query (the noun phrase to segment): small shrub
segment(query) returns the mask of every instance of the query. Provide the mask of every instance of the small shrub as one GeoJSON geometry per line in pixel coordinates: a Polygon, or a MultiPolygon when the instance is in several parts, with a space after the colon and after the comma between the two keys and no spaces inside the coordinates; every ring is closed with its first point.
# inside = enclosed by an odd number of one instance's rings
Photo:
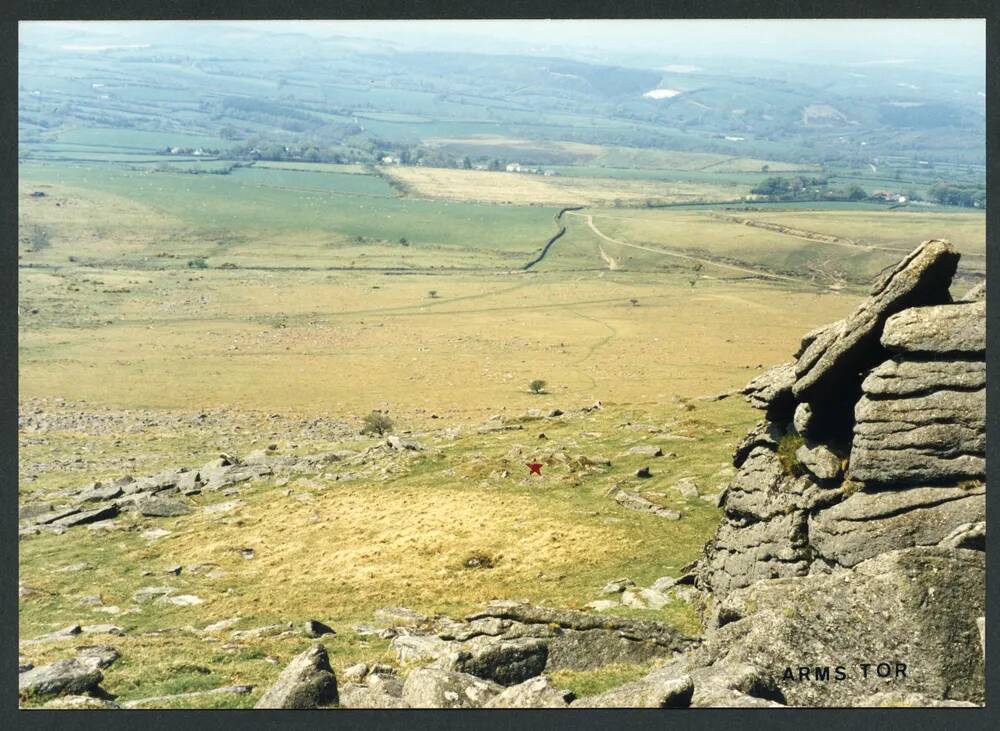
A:
{"type": "Polygon", "coordinates": [[[437,298],[438,294],[437,290],[431,290],[429,291],[428,292],[428,296],[431,298],[437,298]]]}
{"type": "Polygon", "coordinates": [[[777,454],[780,462],[785,472],[795,477],[799,477],[805,474],[805,469],[796,456],[796,452],[805,442],[803,437],[797,434],[787,434],[778,441],[777,454]]]}
{"type": "Polygon", "coordinates": [[[387,414],[380,411],[374,410],[364,417],[361,434],[380,436],[389,433],[393,430],[393,422],[387,414]]]}
{"type": "Polygon", "coordinates": [[[534,379],[529,385],[529,389],[532,393],[537,394],[543,393],[546,386],[546,381],[541,379],[534,379]]]}
{"type": "Polygon", "coordinates": [[[633,307],[638,306],[639,302],[637,298],[631,298],[629,301],[630,303],[633,307]]]}
{"type": "Polygon", "coordinates": [[[192,259],[187,261],[187,268],[202,269],[207,269],[208,265],[206,259],[202,257],[192,259]]]}

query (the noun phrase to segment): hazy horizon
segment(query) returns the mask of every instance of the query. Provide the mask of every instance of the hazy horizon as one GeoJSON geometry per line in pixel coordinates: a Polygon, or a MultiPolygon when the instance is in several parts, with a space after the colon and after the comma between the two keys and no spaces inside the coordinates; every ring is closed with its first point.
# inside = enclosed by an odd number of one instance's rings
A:
{"type": "Polygon", "coordinates": [[[377,20],[145,21],[29,21],[20,23],[21,36],[57,32],[145,39],[158,35],[167,40],[173,33],[190,31],[190,24],[223,27],[232,32],[302,34],[317,39],[340,37],[381,41],[401,51],[473,52],[487,54],[548,55],[626,65],[645,65],[685,61],[741,58],[802,63],[872,66],[885,65],[976,76],[985,75],[985,21],[981,19],[767,20],[748,19],[726,20],[651,19],[645,20],[377,20]]]}

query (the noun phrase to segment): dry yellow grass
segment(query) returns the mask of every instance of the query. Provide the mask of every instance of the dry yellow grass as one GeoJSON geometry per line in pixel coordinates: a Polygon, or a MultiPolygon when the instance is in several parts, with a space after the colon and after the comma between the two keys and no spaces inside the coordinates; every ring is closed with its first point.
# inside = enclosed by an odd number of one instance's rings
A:
{"type": "Polygon", "coordinates": [[[415,167],[386,168],[386,173],[403,183],[417,196],[496,203],[605,206],[616,204],[633,205],[651,201],[669,203],[735,199],[748,193],[749,186],[737,185],[616,179],[612,178],[546,177],[532,174],[415,167]]]}
{"type": "MultiPolygon", "coordinates": [[[[125,294],[107,295],[61,290],[60,303],[92,319],[86,328],[70,324],[37,328],[27,321],[20,335],[20,389],[24,397],[59,396],[113,405],[179,408],[236,405],[248,408],[312,411],[318,413],[360,413],[379,406],[406,412],[422,409],[457,418],[536,406],[542,401],[598,399],[641,402],[708,394],[742,385],[751,366],[785,360],[802,333],[848,311],[855,303],[853,296],[786,291],[774,285],[702,280],[694,290],[679,275],[597,272],[490,277],[462,276],[435,277],[340,273],[211,272],[193,283],[155,271],[125,294]],[[527,384],[536,377],[549,381],[551,396],[537,397],[527,392],[527,384]]],[[[21,297],[33,302],[52,289],[50,273],[24,270],[21,297]]]]}

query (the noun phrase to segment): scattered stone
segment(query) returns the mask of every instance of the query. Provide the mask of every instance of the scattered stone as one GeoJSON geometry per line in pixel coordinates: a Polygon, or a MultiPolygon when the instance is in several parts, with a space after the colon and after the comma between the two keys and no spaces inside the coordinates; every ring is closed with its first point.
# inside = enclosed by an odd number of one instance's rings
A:
{"type": "Polygon", "coordinates": [[[368,674],[369,669],[368,664],[360,663],[348,667],[343,670],[341,675],[344,680],[350,683],[361,683],[368,674]]]}
{"type": "Polygon", "coordinates": [[[621,605],[621,602],[614,600],[595,600],[586,604],[585,607],[599,612],[608,610],[621,605]]]}
{"type": "Polygon", "coordinates": [[[253,685],[232,685],[204,691],[197,691],[172,695],[156,696],[132,700],[122,704],[122,708],[138,708],[151,705],[161,706],[165,704],[210,696],[235,694],[233,695],[249,695],[253,689],[253,685]]]}
{"type": "Polygon", "coordinates": [[[628,589],[621,596],[621,603],[626,606],[641,609],[659,609],[670,602],[670,598],[660,592],[650,588],[628,589]]]}
{"type": "Polygon", "coordinates": [[[424,448],[420,444],[414,441],[404,439],[395,435],[390,435],[385,443],[393,449],[401,451],[407,450],[414,451],[420,451],[424,448]]]}
{"type": "Polygon", "coordinates": [[[694,479],[690,477],[686,477],[679,480],[675,487],[684,498],[693,499],[699,497],[699,491],[698,486],[694,479]]]}
{"type": "Polygon", "coordinates": [[[50,524],[67,528],[107,520],[116,517],[119,513],[119,509],[116,505],[113,505],[86,511],[82,511],[53,520],[50,524]]]}
{"type": "Polygon", "coordinates": [[[418,668],[410,673],[403,686],[403,700],[412,708],[480,708],[503,691],[504,686],[463,673],[434,668],[418,668]]]}
{"type": "Polygon", "coordinates": [[[329,626],[319,621],[310,619],[305,622],[304,629],[306,636],[316,638],[326,635],[333,635],[337,633],[329,626]]]}
{"type": "Polygon", "coordinates": [[[637,455],[652,458],[660,457],[663,456],[663,451],[661,447],[654,445],[639,445],[631,448],[626,451],[625,455],[637,455]]]}
{"type": "Polygon", "coordinates": [[[174,588],[162,586],[151,586],[142,588],[133,594],[133,601],[139,604],[143,604],[158,598],[172,594],[176,591],[174,588]]]}
{"type": "Polygon", "coordinates": [[[650,589],[659,592],[664,592],[673,587],[678,583],[678,579],[669,576],[665,576],[656,580],[650,585],[650,589]]]}
{"type": "Polygon", "coordinates": [[[337,681],[330,665],[327,652],[322,645],[316,644],[292,660],[280,674],[276,681],[261,697],[254,707],[260,709],[308,709],[336,705],[338,701],[337,681]]]}
{"type": "Polygon", "coordinates": [[[547,677],[540,676],[528,679],[524,682],[505,689],[486,703],[484,708],[564,708],[576,698],[571,691],[556,689],[547,677]]]}
{"type": "Polygon", "coordinates": [[[34,697],[64,694],[86,694],[99,691],[99,683],[104,679],[101,671],[73,658],[56,661],[48,666],[36,667],[19,674],[18,679],[19,694],[23,697],[34,697]]]}
{"type": "Polygon", "coordinates": [[[411,609],[404,607],[384,607],[375,610],[374,615],[375,620],[380,626],[387,627],[401,627],[416,628],[428,621],[427,617],[411,609]]]}
{"type": "Polygon", "coordinates": [[[643,466],[636,471],[635,476],[639,478],[651,478],[651,473],[649,466],[643,466]]]}
{"type": "Polygon", "coordinates": [[[82,663],[95,669],[104,669],[109,667],[115,663],[121,656],[117,649],[106,645],[96,645],[94,646],[85,646],[77,648],[77,652],[76,659],[82,663]]]}
{"type": "Polygon", "coordinates": [[[614,493],[614,500],[627,509],[649,512],[657,516],[669,520],[678,520],[682,517],[680,513],[659,506],[636,493],[618,489],[614,493]]]}
{"type": "Polygon", "coordinates": [[[77,494],[76,499],[78,504],[90,502],[102,502],[114,499],[123,495],[123,491],[120,487],[115,485],[103,486],[99,483],[95,483],[92,487],[86,489],[77,494]]]}
{"type": "Polygon", "coordinates": [[[602,594],[619,594],[627,589],[636,585],[634,581],[628,578],[620,578],[610,582],[603,587],[600,592],[602,594]]]}
{"type": "Polygon", "coordinates": [[[178,606],[191,606],[203,603],[202,599],[194,595],[186,594],[188,595],[166,596],[161,597],[156,601],[163,603],[163,602],[172,604],[178,606]]]}
{"type": "Polygon", "coordinates": [[[145,497],[136,502],[136,509],[143,515],[149,517],[174,517],[188,514],[192,512],[192,508],[185,503],[178,500],[161,497],[145,497]]]}
{"type": "Polygon", "coordinates": [[[176,576],[180,574],[182,570],[181,565],[174,565],[166,569],[165,573],[176,576]]]}

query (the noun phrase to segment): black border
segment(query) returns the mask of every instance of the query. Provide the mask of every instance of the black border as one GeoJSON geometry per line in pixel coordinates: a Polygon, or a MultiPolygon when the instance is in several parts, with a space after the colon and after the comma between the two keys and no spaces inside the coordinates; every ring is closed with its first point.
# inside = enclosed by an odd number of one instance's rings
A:
{"type": "MultiPolygon", "coordinates": [[[[181,726],[219,728],[312,729],[326,722],[343,729],[395,728],[462,729],[477,727],[508,730],[539,727],[555,729],[662,728],[704,728],[763,727],[777,729],[839,728],[850,729],[983,729],[1000,727],[994,706],[1000,703],[1000,655],[993,618],[1000,599],[995,579],[1000,548],[994,534],[989,534],[987,558],[987,709],[790,709],[786,710],[702,709],[660,711],[639,709],[502,711],[360,710],[317,716],[323,712],[257,711],[120,711],[92,714],[79,711],[18,711],[16,704],[13,656],[17,649],[17,601],[15,593],[18,549],[16,512],[17,456],[17,166],[17,20],[212,19],[278,19],[321,18],[339,19],[552,18],[840,18],[987,18],[987,188],[992,205],[987,210],[987,272],[1000,269],[998,174],[1000,131],[995,105],[1000,96],[997,40],[1000,35],[1000,7],[995,0],[677,0],[666,2],[631,0],[566,2],[511,0],[409,0],[344,0],[334,3],[317,0],[227,0],[211,4],[198,0],[29,0],[14,12],[4,9],[0,37],[0,108],[3,114],[0,150],[6,175],[0,176],[0,221],[6,255],[0,263],[0,379],[0,417],[4,439],[0,448],[0,486],[4,486],[0,569],[2,638],[0,673],[6,690],[0,710],[0,728],[35,728],[167,729],[181,726]]],[[[1000,455],[995,445],[1000,417],[1000,382],[995,377],[987,382],[987,485],[995,485],[1000,471],[1000,455]]],[[[998,353],[997,304],[995,296],[987,304],[987,359],[991,371],[998,353]]],[[[987,489],[987,513],[1000,514],[1000,493],[987,489]]]]}

